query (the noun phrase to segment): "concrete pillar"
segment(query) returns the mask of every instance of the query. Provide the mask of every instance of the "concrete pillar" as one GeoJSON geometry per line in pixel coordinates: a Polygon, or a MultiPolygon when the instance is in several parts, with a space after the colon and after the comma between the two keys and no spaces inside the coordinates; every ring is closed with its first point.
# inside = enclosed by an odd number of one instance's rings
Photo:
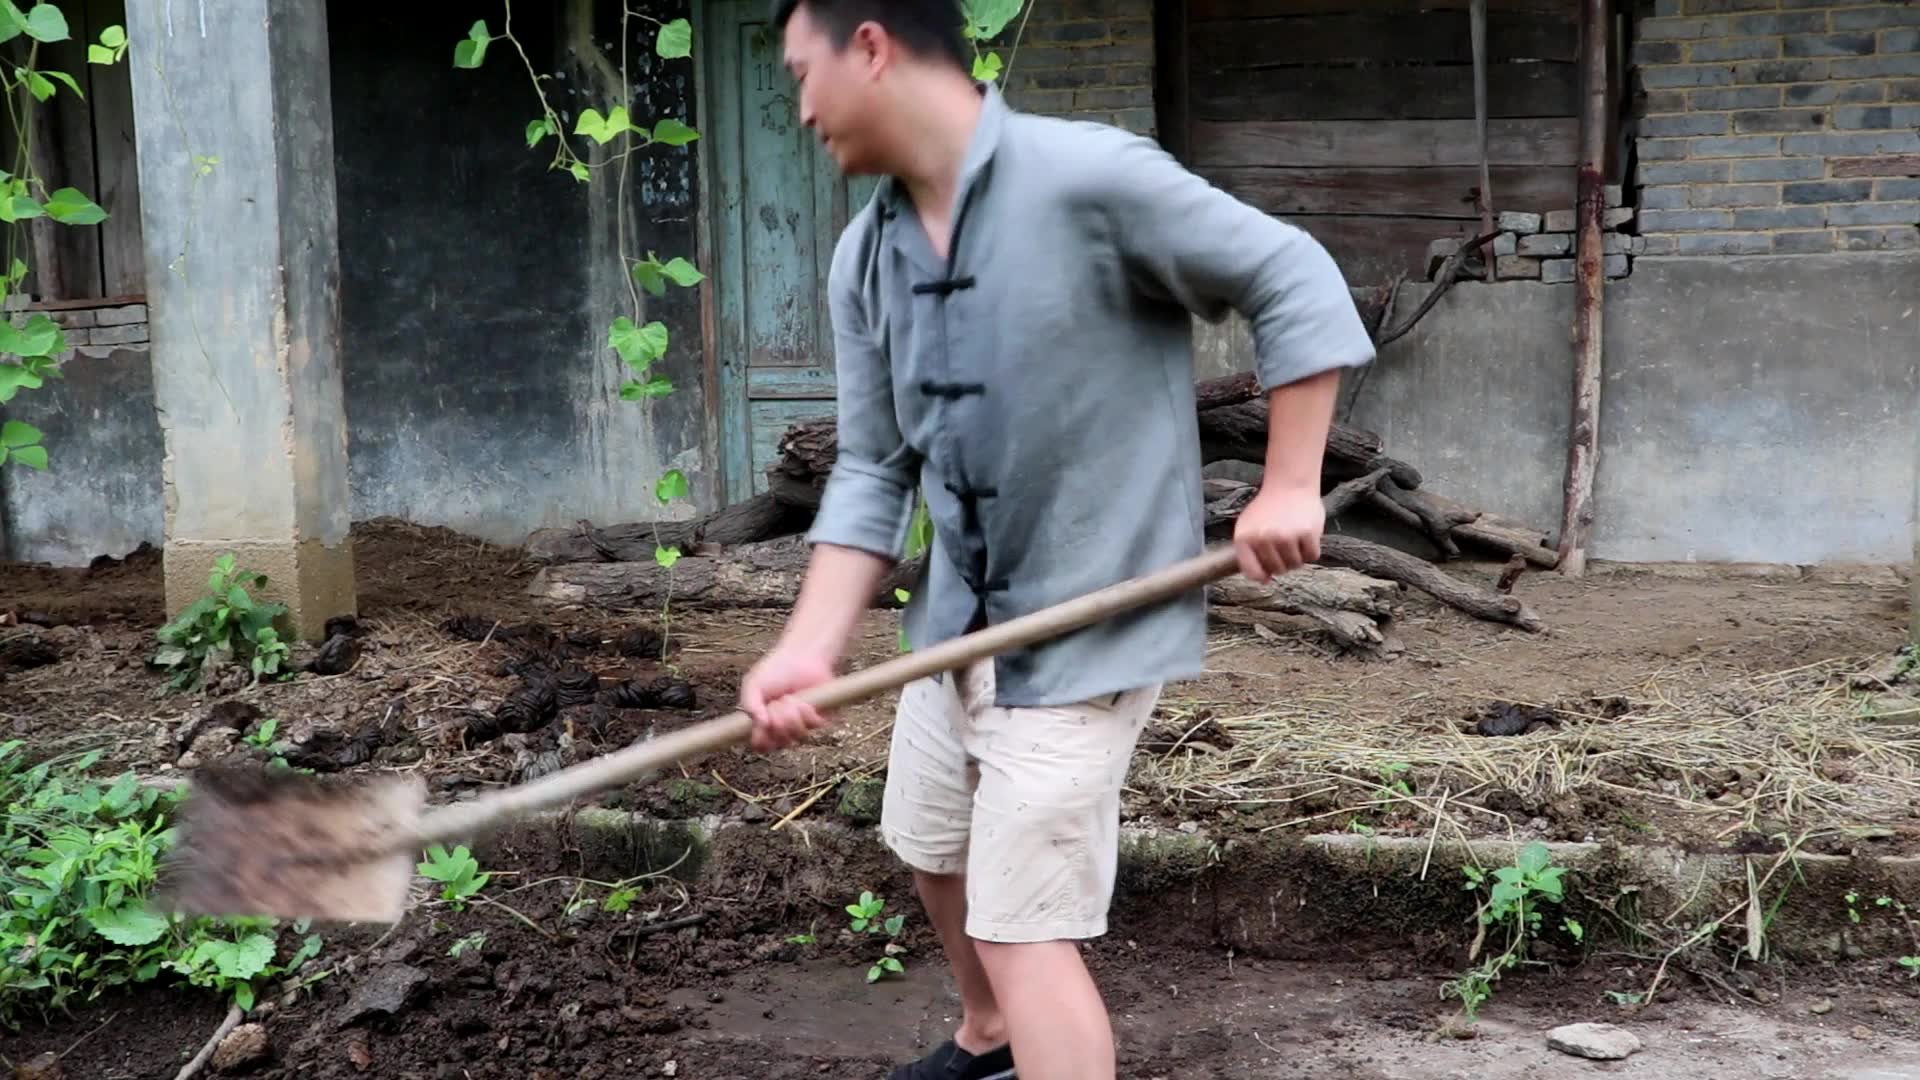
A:
{"type": "Polygon", "coordinates": [[[346,423],[339,365],[338,253],[326,4],[310,0],[225,0],[220,3],[126,0],[156,400],[165,437],[166,603],[176,612],[203,592],[209,567],[223,552],[270,578],[267,592],[290,607],[293,634],[314,639],[329,616],[354,613],[346,423]]]}

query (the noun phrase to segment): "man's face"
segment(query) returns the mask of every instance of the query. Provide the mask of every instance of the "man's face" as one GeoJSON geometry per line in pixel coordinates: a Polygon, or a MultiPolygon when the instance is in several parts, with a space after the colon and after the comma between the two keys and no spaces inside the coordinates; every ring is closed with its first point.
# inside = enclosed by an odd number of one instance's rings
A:
{"type": "Polygon", "coordinates": [[[881,102],[878,81],[886,46],[883,34],[870,23],[858,29],[843,49],[836,50],[832,41],[803,3],[788,20],[784,34],[784,63],[798,85],[798,105],[801,122],[815,132],[844,174],[861,174],[879,171],[874,144],[874,121],[881,102]]]}

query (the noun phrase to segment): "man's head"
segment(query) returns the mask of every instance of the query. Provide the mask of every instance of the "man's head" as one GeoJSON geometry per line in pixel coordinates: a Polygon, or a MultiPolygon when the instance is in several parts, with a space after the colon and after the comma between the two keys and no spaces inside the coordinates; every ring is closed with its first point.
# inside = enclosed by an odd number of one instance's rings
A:
{"type": "Polygon", "coordinates": [[[964,18],[955,0],[776,0],[775,23],[783,31],[784,63],[798,84],[800,122],[814,129],[843,172],[858,174],[886,171],[885,132],[897,128],[895,111],[912,99],[912,86],[926,77],[967,79],[971,68],[960,31],[964,18]]]}

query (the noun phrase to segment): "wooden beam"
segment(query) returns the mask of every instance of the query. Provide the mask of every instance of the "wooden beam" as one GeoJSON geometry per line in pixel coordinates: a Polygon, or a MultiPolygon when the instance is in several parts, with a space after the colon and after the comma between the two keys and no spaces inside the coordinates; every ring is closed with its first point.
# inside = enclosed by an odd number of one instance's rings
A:
{"type": "MultiPolygon", "coordinates": [[[[1361,64],[1400,67],[1423,63],[1468,64],[1473,54],[1469,22],[1463,22],[1457,12],[1427,11],[1396,13],[1353,13],[1214,21],[1196,24],[1190,32],[1193,65],[1202,70],[1256,69],[1305,64],[1324,65],[1361,64]]],[[[1505,13],[1483,26],[1489,58],[1502,61],[1576,61],[1577,26],[1569,19],[1554,15],[1505,13]]]]}
{"type": "MultiPolygon", "coordinates": [[[[1193,22],[1292,15],[1341,14],[1356,12],[1414,13],[1436,11],[1466,11],[1470,0],[1189,0],[1193,22]]],[[[1489,0],[1489,10],[1501,12],[1529,12],[1558,14],[1570,20],[1576,16],[1578,0],[1489,0]]]]}
{"type": "MultiPolygon", "coordinates": [[[[1407,168],[1219,168],[1206,170],[1206,179],[1230,194],[1269,213],[1287,215],[1310,214],[1339,214],[1402,215],[1467,221],[1479,219],[1475,191],[1481,184],[1480,170],[1472,167],[1407,168]]],[[[1572,170],[1503,165],[1490,170],[1504,209],[1544,212],[1573,206],[1577,191],[1572,170]]],[[[1442,225],[1433,236],[1443,235],[1448,230],[1442,225]]]]}
{"type": "MultiPolygon", "coordinates": [[[[1430,121],[1281,121],[1230,123],[1196,122],[1193,126],[1194,155],[1198,168],[1286,165],[1292,167],[1432,167],[1437,166],[1478,167],[1480,158],[1475,145],[1472,119],[1430,121]]],[[[1487,157],[1494,166],[1572,167],[1578,163],[1578,120],[1572,117],[1489,120],[1487,157]]]]}
{"type": "MultiPolygon", "coordinates": [[[[1479,162],[1480,181],[1476,200],[1481,215],[1481,235],[1493,234],[1494,217],[1490,167],[1487,149],[1487,128],[1488,120],[1486,0],[1472,0],[1469,16],[1473,69],[1476,139],[1479,162]]],[[[1496,260],[1489,258],[1486,262],[1490,281],[1496,279],[1495,266],[1496,260]]]]}
{"type": "Polygon", "coordinates": [[[1582,0],[1581,62],[1585,75],[1580,123],[1581,155],[1577,184],[1576,299],[1574,327],[1574,383],[1560,545],[1560,571],[1570,577],[1583,577],[1593,520],[1592,497],[1597,458],[1603,340],[1602,215],[1604,211],[1604,166],[1607,129],[1607,0],[1582,0]]]}
{"type": "MultiPolygon", "coordinates": [[[[1380,67],[1310,65],[1211,72],[1196,70],[1191,75],[1190,108],[1193,121],[1261,121],[1472,120],[1473,92],[1469,61],[1457,64],[1380,67]]],[[[1572,121],[1578,110],[1578,66],[1564,62],[1496,62],[1489,65],[1487,75],[1488,115],[1501,119],[1551,117],[1572,121]]]]}

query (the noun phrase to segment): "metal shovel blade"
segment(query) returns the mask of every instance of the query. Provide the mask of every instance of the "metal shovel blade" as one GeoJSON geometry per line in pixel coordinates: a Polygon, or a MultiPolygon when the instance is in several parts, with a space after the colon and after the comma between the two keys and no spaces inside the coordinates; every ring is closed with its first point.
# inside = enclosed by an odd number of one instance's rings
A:
{"type": "Polygon", "coordinates": [[[352,784],[328,783],[289,770],[207,769],[197,775],[179,816],[180,841],[162,877],[161,902],[190,916],[263,916],[331,922],[395,923],[404,915],[414,869],[414,851],[395,843],[415,834],[425,806],[425,785],[413,776],[387,776],[352,784]]]}

